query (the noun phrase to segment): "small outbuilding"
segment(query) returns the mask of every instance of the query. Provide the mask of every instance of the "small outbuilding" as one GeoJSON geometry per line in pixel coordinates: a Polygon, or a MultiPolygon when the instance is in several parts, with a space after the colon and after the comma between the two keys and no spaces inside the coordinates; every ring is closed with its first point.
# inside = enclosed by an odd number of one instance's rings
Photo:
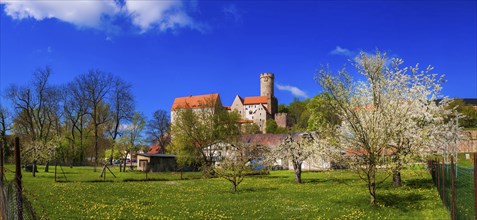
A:
{"type": "Polygon", "coordinates": [[[150,172],[167,172],[176,171],[176,156],[171,154],[160,154],[142,153],[138,153],[137,156],[137,170],[144,171],[148,170],[150,172]]]}

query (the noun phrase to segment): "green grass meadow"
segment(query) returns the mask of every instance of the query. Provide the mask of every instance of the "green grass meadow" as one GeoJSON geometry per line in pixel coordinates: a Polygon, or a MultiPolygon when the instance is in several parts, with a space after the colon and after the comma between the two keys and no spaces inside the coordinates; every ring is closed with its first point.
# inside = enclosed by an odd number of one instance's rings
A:
{"type": "MultiPolygon", "coordinates": [[[[62,167],[68,180],[66,182],[59,169],[58,175],[63,182],[54,182],[54,166],[48,173],[42,172],[44,167],[40,167],[36,177],[32,177],[31,173],[23,173],[23,181],[25,192],[40,217],[50,219],[449,219],[449,213],[441,202],[428,172],[423,169],[404,170],[403,174],[404,186],[398,189],[392,188],[389,180],[378,187],[377,194],[378,206],[370,207],[366,184],[352,171],[304,172],[303,177],[304,184],[295,184],[293,171],[273,171],[268,175],[248,176],[239,187],[239,193],[231,193],[231,183],[219,178],[203,179],[200,173],[184,173],[185,180],[180,180],[180,173],[160,173],[148,174],[148,178],[155,181],[143,181],[146,177],[144,173],[134,171],[120,173],[116,167],[111,168],[118,178],[113,178],[111,174],[107,173],[106,181],[99,177],[100,172],[93,172],[93,167],[62,167]]],[[[7,172],[8,181],[12,179],[13,173],[7,172]]],[[[7,169],[14,170],[11,164],[7,169]]]]}

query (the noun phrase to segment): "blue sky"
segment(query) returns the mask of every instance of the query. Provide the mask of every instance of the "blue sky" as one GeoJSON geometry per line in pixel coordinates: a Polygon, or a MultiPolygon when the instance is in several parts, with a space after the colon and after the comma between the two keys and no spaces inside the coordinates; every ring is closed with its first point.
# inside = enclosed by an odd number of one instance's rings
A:
{"type": "Polygon", "coordinates": [[[418,63],[424,68],[429,64],[435,66],[435,72],[445,74],[448,82],[444,84],[443,94],[452,97],[477,97],[477,33],[477,1],[263,1],[133,1],[129,0],[107,1],[21,1],[0,0],[0,88],[2,92],[10,83],[21,84],[27,83],[35,69],[49,65],[53,68],[52,84],[68,83],[77,75],[92,69],[98,69],[118,75],[132,83],[138,110],[150,117],[154,110],[163,109],[169,110],[175,97],[219,92],[224,105],[230,105],[235,95],[248,96],[259,95],[259,74],[263,72],[275,72],[276,83],[275,94],[281,103],[289,103],[295,98],[312,97],[322,91],[313,78],[316,71],[322,65],[328,65],[335,70],[340,68],[359,51],[372,52],[377,48],[393,56],[403,58],[406,66],[418,63]]]}

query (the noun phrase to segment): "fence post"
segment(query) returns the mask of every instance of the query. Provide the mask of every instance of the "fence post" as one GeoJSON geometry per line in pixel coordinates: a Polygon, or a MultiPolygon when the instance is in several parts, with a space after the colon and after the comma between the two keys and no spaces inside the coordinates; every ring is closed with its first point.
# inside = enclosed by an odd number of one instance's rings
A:
{"type": "Polygon", "coordinates": [[[439,194],[442,200],[441,188],[440,177],[439,163],[440,164],[437,158],[434,160],[435,168],[435,176],[437,185],[437,189],[439,194]]]}
{"type": "Polygon", "coordinates": [[[4,150],[3,149],[4,147],[2,142],[0,142],[0,184],[3,184],[4,176],[4,152],[3,154],[4,150]]]}
{"type": "Polygon", "coordinates": [[[445,204],[446,204],[445,201],[445,162],[443,157],[442,162],[442,167],[441,171],[442,179],[441,185],[442,189],[442,199],[444,203],[445,204]]]}
{"type": "Polygon", "coordinates": [[[451,219],[454,220],[456,219],[456,215],[455,198],[455,170],[454,160],[452,156],[451,159],[451,215],[452,215],[451,219]]]}
{"type": "Polygon", "coordinates": [[[24,220],[23,219],[23,203],[22,194],[21,171],[20,150],[20,144],[19,137],[15,137],[14,142],[14,154],[16,170],[15,175],[15,181],[17,197],[17,199],[18,219],[24,220]]]}
{"type": "Polygon", "coordinates": [[[475,217],[477,220],[477,153],[474,153],[474,162],[473,160],[474,164],[474,202],[476,214],[476,217],[475,217]]]}

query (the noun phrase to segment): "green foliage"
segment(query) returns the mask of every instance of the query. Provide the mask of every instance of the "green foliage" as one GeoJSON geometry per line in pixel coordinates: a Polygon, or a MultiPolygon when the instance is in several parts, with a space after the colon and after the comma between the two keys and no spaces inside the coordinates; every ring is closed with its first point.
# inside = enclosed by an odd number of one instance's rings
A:
{"type": "MultiPolygon", "coordinates": [[[[119,148],[115,148],[117,149],[114,149],[114,153],[112,157],[113,160],[119,159],[123,156],[122,155],[119,148]]],[[[111,154],[112,149],[106,149],[104,155],[107,157],[109,157],[111,154]]]]}
{"type": "Polygon", "coordinates": [[[243,124],[241,130],[243,135],[244,134],[257,134],[261,133],[260,129],[258,125],[254,123],[246,123],[248,124],[243,124]]]}
{"type": "Polygon", "coordinates": [[[266,123],[266,133],[279,134],[287,133],[290,131],[287,128],[279,127],[274,119],[268,119],[266,123]]]}
{"type": "Polygon", "coordinates": [[[272,119],[268,119],[266,122],[266,133],[275,133],[278,127],[276,121],[272,119]]]}
{"type": "Polygon", "coordinates": [[[456,109],[458,113],[462,114],[464,116],[463,118],[459,120],[459,126],[461,126],[465,128],[473,128],[477,127],[477,111],[473,106],[467,105],[466,105],[462,99],[453,99],[449,104],[447,108],[448,109],[456,109]]]}
{"type": "Polygon", "coordinates": [[[235,112],[230,113],[222,108],[218,103],[211,102],[206,105],[211,107],[195,110],[188,108],[176,110],[173,123],[171,129],[173,140],[170,147],[171,152],[177,155],[178,164],[181,166],[194,165],[202,166],[205,174],[210,170],[214,162],[213,151],[208,149],[219,143],[223,142],[240,134],[240,124],[238,123],[240,119],[240,115],[235,112]]]}
{"type": "Polygon", "coordinates": [[[301,101],[297,98],[295,98],[293,102],[288,106],[289,111],[288,116],[289,117],[294,131],[301,131],[306,130],[307,126],[308,126],[307,123],[310,116],[309,112],[307,110],[307,105],[309,101],[309,99],[308,99],[301,101]]]}
{"type": "Polygon", "coordinates": [[[281,113],[288,113],[289,111],[288,106],[284,104],[279,104],[278,107],[278,112],[281,113]]]}
{"type": "Polygon", "coordinates": [[[313,98],[309,101],[306,107],[310,115],[307,124],[307,130],[312,131],[316,131],[323,132],[333,130],[334,125],[335,126],[340,124],[338,112],[331,106],[333,101],[328,93],[321,93],[313,98]]]}
{"type": "MultiPolygon", "coordinates": [[[[210,179],[200,179],[201,174],[185,172],[184,177],[189,180],[180,180],[180,173],[149,173],[148,178],[162,181],[124,182],[125,179],[145,180],[145,174],[140,172],[131,172],[119,173],[117,166],[110,166],[118,178],[114,178],[108,173],[106,180],[112,182],[92,182],[101,180],[98,172],[92,173],[90,167],[63,168],[70,182],[55,183],[52,168],[49,173],[41,172],[36,179],[25,174],[23,183],[28,198],[32,203],[40,218],[57,219],[75,219],[80,218],[105,219],[159,219],[163,218],[188,219],[217,219],[221,218],[244,219],[383,219],[445,219],[450,216],[438,196],[427,170],[404,170],[404,186],[398,189],[392,188],[390,179],[383,183],[379,191],[380,199],[375,207],[369,207],[366,200],[367,192],[362,190],[366,186],[353,171],[303,172],[303,184],[293,184],[294,173],[290,171],[273,171],[268,176],[248,176],[240,186],[240,193],[234,194],[229,191],[230,184],[218,178],[210,179]]],[[[7,180],[13,179],[13,173],[7,172],[7,180]]],[[[13,171],[13,165],[6,168],[13,171]]]]}

